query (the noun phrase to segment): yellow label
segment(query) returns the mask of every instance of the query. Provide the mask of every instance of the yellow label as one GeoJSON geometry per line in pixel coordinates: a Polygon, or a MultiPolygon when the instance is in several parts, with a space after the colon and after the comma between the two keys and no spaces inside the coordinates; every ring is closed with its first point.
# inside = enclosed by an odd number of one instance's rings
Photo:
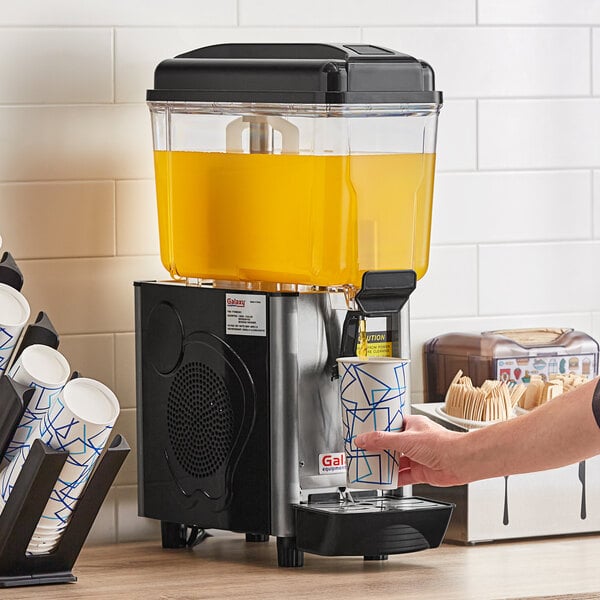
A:
{"type": "Polygon", "coordinates": [[[367,356],[374,357],[391,357],[393,351],[392,347],[391,332],[386,331],[367,332],[367,356]]]}
{"type": "Polygon", "coordinates": [[[368,343],[367,356],[372,357],[392,357],[392,342],[378,342],[374,343],[368,343]]]}

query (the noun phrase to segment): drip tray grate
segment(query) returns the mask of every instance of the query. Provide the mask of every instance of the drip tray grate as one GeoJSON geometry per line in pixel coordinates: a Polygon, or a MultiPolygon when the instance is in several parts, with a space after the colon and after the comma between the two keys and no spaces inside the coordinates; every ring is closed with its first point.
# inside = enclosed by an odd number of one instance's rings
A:
{"type": "Polygon", "coordinates": [[[379,496],[371,499],[361,498],[354,502],[342,501],[325,501],[294,505],[296,520],[296,543],[299,550],[326,556],[372,556],[413,552],[440,546],[455,505],[416,497],[393,497],[379,496]]]}

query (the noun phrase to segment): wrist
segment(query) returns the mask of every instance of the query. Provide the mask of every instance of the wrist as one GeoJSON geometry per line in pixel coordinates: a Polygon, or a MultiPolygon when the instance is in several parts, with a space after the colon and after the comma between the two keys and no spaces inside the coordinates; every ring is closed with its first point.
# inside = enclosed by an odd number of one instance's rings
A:
{"type": "Polygon", "coordinates": [[[491,456],[487,456],[486,445],[487,432],[483,429],[473,430],[457,436],[455,443],[456,469],[456,475],[462,484],[488,478],[496,475],[495,470],[496,457],[491,456]]]}

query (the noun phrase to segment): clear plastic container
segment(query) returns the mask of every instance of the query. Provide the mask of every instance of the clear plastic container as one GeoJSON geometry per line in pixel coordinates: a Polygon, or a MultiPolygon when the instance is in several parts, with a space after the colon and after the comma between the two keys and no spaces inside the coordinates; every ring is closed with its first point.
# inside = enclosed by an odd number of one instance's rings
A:
{"type": "Polygon", "coordinates": [[[173,277],[238,281],[256,281],[329,287],[347,285],[360,286],[362,274],[368,270],[413,269],[421,278],[428,266],[437,120],[442,94],[433,90],[433,71],[426,63],[388,49],[371,46],[244,44],[207,47],[162,62],[156,69],[155,88],[147,93],[152,117],[161,253],[162,261],[173,277]]]}
{"type": "Polygon", "coordinates": [[[252,280],[325,286],[351,284],[358,286],[365,270],[414,269],[419,278],[427,271],[435,163],[435,146],[438,105],[364,106],[272,105],[150,102],[153,124],[155,165],[162,262],[174,278],[188,277],[230,280],[252,280]]]}

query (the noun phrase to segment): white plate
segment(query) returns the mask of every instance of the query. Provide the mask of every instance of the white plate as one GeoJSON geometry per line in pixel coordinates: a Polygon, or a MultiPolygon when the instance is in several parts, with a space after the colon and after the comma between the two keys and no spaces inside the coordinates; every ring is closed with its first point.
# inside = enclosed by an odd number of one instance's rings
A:
{"type": "Polygon", "coordinates": [[[437,406],[436,411],[440,416],[449,421],[462,427],[469,429],[481,428],[496,423],[501,422],[501,420],[485,421],[479,421],[464,419],[458,417],[452,416],[446,413],[443,406],[437,406]]]}

